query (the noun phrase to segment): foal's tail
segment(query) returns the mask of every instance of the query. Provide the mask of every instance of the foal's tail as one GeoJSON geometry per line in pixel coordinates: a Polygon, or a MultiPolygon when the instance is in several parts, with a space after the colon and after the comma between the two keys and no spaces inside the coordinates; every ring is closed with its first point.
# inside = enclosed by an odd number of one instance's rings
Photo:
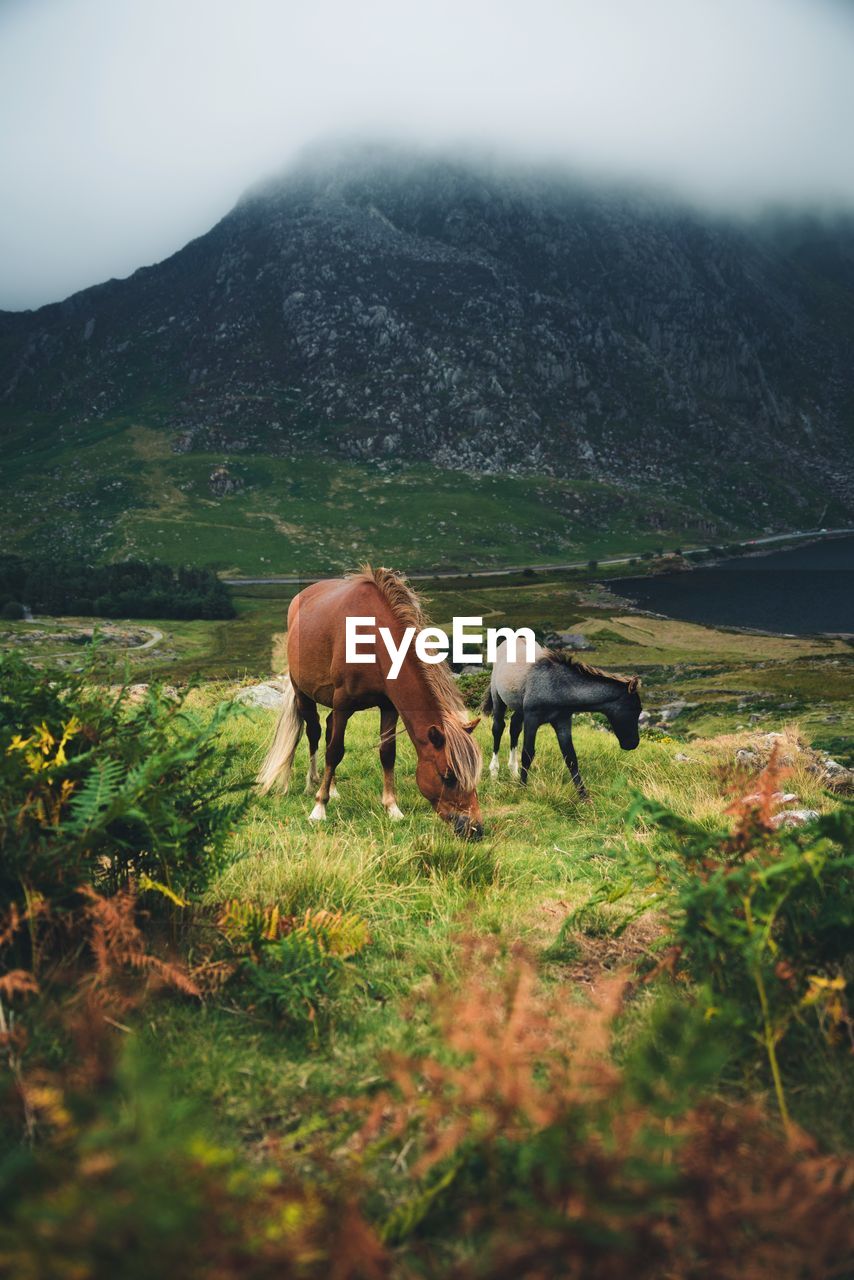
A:
{"type": "Polygon", "coordinates": [[[256,784],[262,795],[278,784],[282,791],[287,792],[295,752],[304,728],[304,723],[297,708],[295,690],[291,680],[287,678],[284,691],[284,700],[277,724],[274,737],[257,777],[256,784]]]}
{"type": "Polygon", "coordinates": [[[482,714],[487,715],[492,715],[494,709],[491,682],[486,691],[482,700],[480,709],[482,714]]]}

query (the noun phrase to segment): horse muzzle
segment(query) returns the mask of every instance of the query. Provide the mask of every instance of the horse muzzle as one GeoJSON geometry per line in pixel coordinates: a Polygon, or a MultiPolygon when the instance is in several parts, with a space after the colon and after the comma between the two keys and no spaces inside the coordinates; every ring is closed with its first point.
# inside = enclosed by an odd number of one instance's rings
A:
{"type": "Polygon", "coordinates": [[[462,838],[474,841],[480,841],[483,837],[484,830],[482,822],[478,821],[473,821],[464,815],[458,814],[449,817],[449,820],[456,834],[462,838]]]}

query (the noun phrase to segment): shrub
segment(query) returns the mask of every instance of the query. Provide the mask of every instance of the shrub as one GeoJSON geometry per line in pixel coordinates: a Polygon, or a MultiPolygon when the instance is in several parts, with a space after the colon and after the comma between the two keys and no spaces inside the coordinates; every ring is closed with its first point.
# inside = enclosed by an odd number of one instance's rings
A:
{"type": "Polygon", "coordinates": [[[16,654],[0,655],[0,913],[39,898],[55,912],[76,911],[83,884],[109,894],[135,880],[139,886],[177,902],[200,893],[220,864],[223,843],[246,799],[228,799],[218,756],[218,739],[225,709],[202,722],[189,714],[182,700],[166,699],[154,685],[140,702],[130,705],[123,691],[115,696],[88,683],[88,675],[46,668],[35,670],[16,654]]]}
{"type": "Polygon", "coordinates": [[[5,603],[0,610],[0,616],[3,620],[10,621],[16,621],[25,618],[25,611],[24,606],[17,601],[11,600],[5,603]]]}
{"type": "Polygon", "coordinates": [[[457,682],[459,690],[467,707],[479,710],[490,684],[491,671],[487,668],[482,671],[461,675],[457,682]]]}
{"type": "Polygon", "coordinates": [[[226,905],[218,925],[235,961],[232,973],[242,980],[251,998],[263,1009],[283,1021],[294,1024],[313,1023],[338,992],[349,967],[349,960],[367,946],[370,940],[365,922],[356,914],[309,909],[302,917],[282,915],[277,906],[265,908],[255,904],[233,900],[226,905]]]}
{"type": "Polygon", "coordinates": [[[797,1026],[816,1025],[830,1043],[847,1040],[853,1028],[847,1007],[854,953],[854,806],[849,804],[802,828],[775,827],[774,812],[781,775],[775,752],[747,798],[737,800],[730,810],[736,819],[731,831],[712,831],[681,818],[645,797],[638,797],[628,816],[654,822],[666,836],[663,852],[650,863],[647,854],[622,887],[609,886],[597,899],[612,901],[643,884],[668,920],[670,949],[663,967],[683,972],[705,990],[708,1016],[724,1023],[746,1055],[760,1047],[767,1060],[782,1118],[788,1123],[779,1047],[797,1026]]]}
{"type": "Polygon", "coordinates": [[[214,1138],[202,1110],[173,1095],[158,1060],[136,1048],[133,1040],[117,1055],[114,1034],[102,1019],[87,1026],[89,1052],[59,1076],[41,1072],[25,1080],[38,1140],[34,1145],[5,1145],[0,1156],[0,1271],[19,1280],[145,1280],[158,1275],[196,1280],[280,1280],[283,1276],[309,1280],[377,1280],[387,1273],[387,1253],[359,1211],[346,1169],[330,1169],[314,1150],[312,1176],[306,1177],[306,1142],[267,1147],[265,1161],[247,1159],[214,1138]]]}
{"type": "Polygon", "coordinates": [[[390,1062],[391,1087],[372,1101],[362,1135],[371,1159],[410,1169],[408,1178],[397,1178],[380,1228],[382,1239],[397,1246],[414,1274],[463,1278],[572,1277],[655,1280],[664,1275],[739,1280],[743,1277],[823,1277],[844,1264],[850,1242],[847,1201],[854,1173],[846,1161],[819,1157],[802,1134],[791,1146],[757,1109],[701,1101],[721,1059],[709,1051],[709,1027],[685,1006],[670,1006],[656,1043],[641,1043],[622,1069],[614,1065],[610,1044],[625,988],[619,977],[599,986],[592,1005],[579,1003],[566,988],[543,992],[531,963],[520,957],[501,967],[493,947],[468,956],[463,991],[437,990],[432,1009],[444,1036],[444,1050],[435,1056],[399,1055],[390,1062]]]}

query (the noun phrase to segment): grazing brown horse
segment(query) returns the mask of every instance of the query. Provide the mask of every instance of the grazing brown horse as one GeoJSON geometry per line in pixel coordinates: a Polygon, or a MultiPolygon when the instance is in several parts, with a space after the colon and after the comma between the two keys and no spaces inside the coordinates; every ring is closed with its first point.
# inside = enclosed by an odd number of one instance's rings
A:
{"type": "Polygon", "coordinates": [[[324,819],[329,798],[336,795],[333,778],[343,756],[346,724],[353,712],[378,706],[381,719],[379,752],[384,774],[382,802],[391,818],[403,817],[395,796],[394,775],[397,721],[400,716],[417,752],[416,784],[441,818],[449,822],[458,834],[478,840],[484,831],[476,791],[482,765],[481,751],[470,736],[479,720],[468,721],[464,705],[446,665],[426,665],[409,648],[397,678],[389,679],[391,659],[383,644],[376,645],[376,663],[347,663],[345,652],[346,617],[375,617],[377,628],[388,627],[398,647],[406,627],[425,628],[427,622],[420,599],[404,580],[389,569],[366,567],[353,576],[314,583],[295,596],[288,611],[288,654],[289,680],[274,739],[257,778],[262,793],[278,783],[286,791],[298,741],[305,726],[311,755],[306,789],[313,790],[319,780],[312,820],[324,819]],[[321,733],[317,704],[332,708],[326,723],[325,772],[320,780],[315,762],[321,733]]]}

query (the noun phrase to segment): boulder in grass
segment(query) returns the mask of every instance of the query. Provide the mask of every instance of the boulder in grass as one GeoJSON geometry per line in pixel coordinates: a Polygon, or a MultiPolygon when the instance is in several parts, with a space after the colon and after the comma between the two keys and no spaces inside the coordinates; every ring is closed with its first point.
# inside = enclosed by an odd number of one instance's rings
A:
{"type": "Polygon", "coordinates": [[[817,810],[805,808],[801,809],[785,809],[772,817],[772,824],[775,828],[786,827],[801,827],[815,820],[820,816],[817,810]]]}
{"type": "Polygon", "coordinates": [[[241,689],[234,695],[234,701],[250,706],[273,710],[280,709],[285,698],[281,686],[268,681],[241,689]]]}

